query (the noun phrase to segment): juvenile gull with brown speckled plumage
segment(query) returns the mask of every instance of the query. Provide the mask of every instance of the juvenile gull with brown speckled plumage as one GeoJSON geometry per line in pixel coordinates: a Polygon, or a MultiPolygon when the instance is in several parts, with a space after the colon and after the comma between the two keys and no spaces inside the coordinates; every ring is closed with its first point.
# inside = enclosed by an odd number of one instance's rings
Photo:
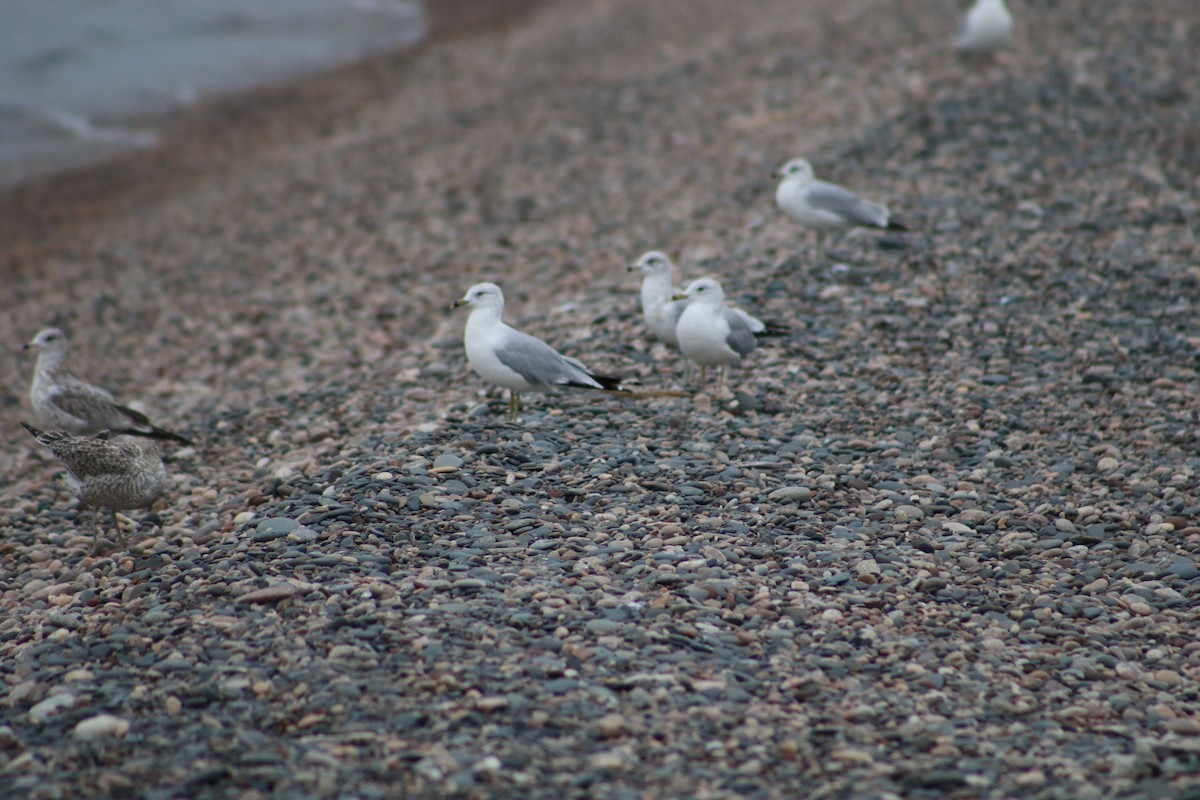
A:
{"type": "Polygon", "coordinates": [[[161,496],[166,486],[167,474],[156,444],[129,437],[120,437],[111,440],[104,434],[94,438],[61,431],[44,432],[25,423],[21,423],[38,441],[49,449],[67,468],[67,484],[83,505],[96,510],[96,529],[92,551],[96,552],[102,527],[100,509],[110,510],[119,545],[124,543],[116,517],[116,511],[147,507],[161,496]]]}

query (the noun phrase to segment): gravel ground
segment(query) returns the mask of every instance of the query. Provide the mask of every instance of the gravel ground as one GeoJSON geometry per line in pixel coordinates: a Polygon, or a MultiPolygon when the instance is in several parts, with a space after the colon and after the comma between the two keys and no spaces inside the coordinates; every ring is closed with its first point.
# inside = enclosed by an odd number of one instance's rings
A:
{"type": "Polygon", "coordinates": [[[0,199],[8,303],[0,330],[14,344],[55,323],[74,336],[75,368],[199,443],[171,453],[172,491],[146,516],[130,549],[89,557],[91,518],[76,512],[53,463],[20,429],[31,362],[15,356],[0,365],[0,608],[0,796],[49,798],[484,797],[729,798],[1200,798],[1200,518],[1198,429],[1200,80],[1193,43],[1200,25],[1192,1],[1045,0],[1018,6],[1018,44],[995,59],[964,65],[948,50],[959,12],[951,3],[811,0],[807,16],[778,0],[688,5],[613,1],[507,8],[504,26],[468,13],[423,47],[306,83],[191,112],[164,151],[14,191],[0,199]],[[505,422],[506,400],[468,372],[459,341],[464,317],[443,310],[477,279],[502,283],[511,321],[602,370],[678,389],[678,359],[645,336],[627,263],[651,247],[672,252],[688,275],[715,274],[744,308],[794,325],[793,338],[758,352],[733,377],[734,397],[623,399],[595,394],[532,395],[517,425],[505,422]],[[773,209],[771,170],[802,154],[826,177],[890,204],[915,232],[813,237],[773,209]]]}

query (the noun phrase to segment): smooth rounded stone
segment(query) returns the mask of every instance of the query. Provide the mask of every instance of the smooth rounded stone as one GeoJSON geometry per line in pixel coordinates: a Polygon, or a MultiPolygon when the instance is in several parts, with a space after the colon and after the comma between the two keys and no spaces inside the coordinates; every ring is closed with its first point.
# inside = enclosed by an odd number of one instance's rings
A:
{"type": "Polygon", "coordinates": [[[810,488],[801,486],[786,486],[774,490],[768,494],[768,499],[774,502],[781,503],[806,503],[810,501],[812,497],[812,491],[810,488]]]}
{"type": "Polygon", "coordinates": [[[294,519],[286,517],[271,517],[260,520],[250,539],[255,542],[264,542],[285,536],[300,527],[300,523],[294,519]]]}
{"type": "Polygon", "coordinates": [[[1184,560],[1177,560],[1167,567],[1165,574],[1185,580],[1192,580],[1200,575],[1200,571],[1195,562],[1184,560]]]}
{"type": "Polygon", "coordinates": [[[294,596],[301,591],[298,587],[290,583],[280,583],[240,595],[236,598],[237,602],[258,604],[279,602],[294,596]]]}
{"type": "Polygon", "coordinates": [[[299,543],[309,543],[318,539],[318,533],[305,526],[299,526],[288,533],[286,537],[289,541],[299,543]]]}
{"type": "Polygon", "coordinates": [[[926,513],[920,509],[911,505],[902,505],[896,507],[892,512],[893,519],[897,522],[904,523],[924,519],[926,513]]]}
{"type": "Polygon", "coordinates": [[[585,627],[589,632],[600,635],[614,633],[623,629],[625,625],[620,621],[602,618],[595,618],[585,621],[585,627]]]}
{"type": "Polygon", "coordinates": [[[109,714],[100,714],[81,721],[74,726],[73,735],[77,738],[86,740],[110,737],[122,737],[130,730],[130,723],[125,719],[109,714]]]}
{"type": "Polygon", "coordinates": [[[457,580],[452,583],[452,588],[457,591],[468,592],[473,592],[481,590],[487,587],[488,583],[484,580],[477,578],[463,578],[457,580]]]}
{"type": "Polygon", "coordinates": [[[51,717],[65,709],[74,707],[76,700],[75,694],[67,693],[60,693],[44,699],[29,709],[28,716],[30,722],[36,725],[40,725],[51,717]]]}
{"type": "Polygon", "coordinates": [[[434,469],[451,467],[454,468],[461,468],[465,462],[459,455],[451,453],[445,453],[435,458],[432,465],[434,469]]]}

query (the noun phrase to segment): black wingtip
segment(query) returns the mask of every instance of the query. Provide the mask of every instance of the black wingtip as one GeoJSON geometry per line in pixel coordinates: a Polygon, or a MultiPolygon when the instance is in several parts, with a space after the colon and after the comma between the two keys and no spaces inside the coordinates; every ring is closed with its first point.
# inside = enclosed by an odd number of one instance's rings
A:
{"type": "Polygon", "coordinates": [[[754,333],[755,339],[760,339],[778,337],[785,337],[791,335],[791,327],[785,324],[772,322],[764,322],[764,329],[754,333]]]}
{"type": "Polygon", "coordinates": [[[909,231],[910,229],[905,225],[899,222],[889,220],[885,230],[904,231],[909,231]]]}
{"type": "Polygon", "coordinates": [[[194,443],[181,435],[152,426],[147,430],[133,428],[119,429],[112,429],[112,433],[159,440],[165,440],[174,441],[189,447],[194,443]]]}
{"type": "Polygon", "coordinates": [[[628,391],[621,386],[623,379],[611,376],[595,375],[590,376],[606,391],[628,391]]]}

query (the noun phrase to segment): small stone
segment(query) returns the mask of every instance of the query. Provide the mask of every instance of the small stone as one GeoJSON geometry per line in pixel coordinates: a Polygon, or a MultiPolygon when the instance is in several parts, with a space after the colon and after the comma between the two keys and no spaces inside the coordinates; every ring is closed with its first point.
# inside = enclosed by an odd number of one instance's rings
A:
{"type": "Polygon", "coordinates": [[[479,698],[474,705],[477,709],[486,713],[490,713],[501,710],[508,707],[510,701],[507,696],[491,696],[479,698]]]}
{"type": "Polygon", "coordinates": [[[52,716],[65,709],[73,707],[76,701],[75,695],[69,693],[62,693],[48,697],[35,705],[28,711],[29,721],[38,726],[52,716]]]}
{"type": "Polygon", "coordinates": [[[118,737],[124,736],[130,730],[130,723],[125,719],[108,714],[100,714],[79,722],[73,729],[73,736],[82,739],[94,739],[113,736],[118,737]]]}
{"type": "Polygon", "coordinates": [[[781,503],[806,503],[810,501],[812,497],[812,490],[806,487],[794,486],[789,486],[776,489],[768,494],[768,499],[774,502],[781,503]]]}
{"type": "Polygon", "coordinates": [[[298,588],[290,583],[281,583],[260,589],[251,591],[236,598],[238,602],[249,603],[272,603],[281,601],[291,597],[298,593],[298,588]]]}
{"type": "Polygon", "coordinates": [[[1170,732],[1181,735],[1194,736],[1200,736],[1200,720],[1188,717],[1165,719],[1162,724],[1170,732]]]}
{"type": "Polygon", "coordinates": [[[1039,786],[1046,782],[1046,774],[1040,770],[1035,769],[1022,772],[1016,776],[1016,783],[1020,786],[1026,787],[1039,786]]]}
{"type": "Polygon", "coordinates": [[[317,532],[305,526],[300,526],[288,533],[286,537],[289,541],[300,543],[308,543],[316,540],[318,536],[317,532]]]}
{"type": "Polygon", "coordinates": [[[437,457],[433,462],[433,469],[429,470],[432,472],[443,468],[450,467],[456,470],[463,466],[463,460],[460,456],[450,453],[446,453],[437,457]]]}
{"type": "Polygon", "coordinates": [[[1183,681],[1182,677],[1176,672],[1168,669],[1158,669],[1149,674],[1150,679],[1169,686],[1176,687],[1182,685],[1183,681]]]}
{"type": "Polygon", "coordinates": [[[1119,468],[1120,464],[1117,459],[1110,457],[1103,457],[1097,461],[1096,466],[1098,471],[1106,473],[1111,472],[1119,468]]]}
{"type": "Polygon", "coordinates": [[[598,734],[604,738],[611,738],[617,736],[626,731],[628,727],[628,723],[626,719],[623,715],[616,713],[611,713],[602,717],[595,722],[595,727],[598,734]]]}
{"type": "Polygon", "coordinates": [[[921,509],[911,505],[902,505],[897,507],[893,511],[893,518],[898,522],[904,523],[923,519],[925,515],[921,509]]]}

